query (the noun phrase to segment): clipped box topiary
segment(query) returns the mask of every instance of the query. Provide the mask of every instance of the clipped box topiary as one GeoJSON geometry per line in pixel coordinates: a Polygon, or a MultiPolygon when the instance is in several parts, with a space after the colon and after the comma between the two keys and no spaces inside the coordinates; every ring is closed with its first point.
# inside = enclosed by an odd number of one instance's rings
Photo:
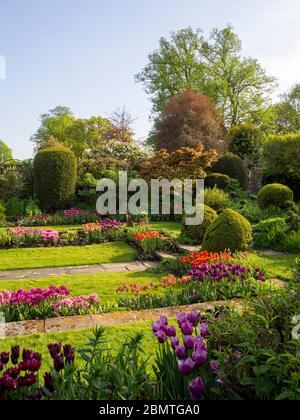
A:
{"type": "Polygon", "coordinates": [[[74,197],[76,184],[77,174],[76,160],[75,156],[71,150],[61,145],[55,145],[55,146],[42,149],[37,153],[34,159],[33,170],[34,189],[37,199],[43,211],[52,211],[64,209],[71,204],[74,197]]]}
{"type": "Polygon", "coordinates": [[[209,188],[213,188],[216,187],[225,191],[228,190],[230,183],[230,178],[228,175],[217,173],[210,173],[205,179],[205,186],[209,188]]]}
{"type": "Polygon", "coordinates": [[[237,212],[231,209],[226,209],[210,226],[207,230],[204,237],[202,249],[210,252],[237,251],[243,251],[247,249],[252,240],[252,227],[247,219],[237,212]]]}
{"type": "Polygon", "coordinates": [[[243,160],[238,156],[232,153],[228,153],[225,155],[220,157],[217,162],[212,165],[212,173],[219,173],[227,175],[231,178],[238,180],[241,186],[245,189],[246,183],[247,178],[245,166],[243,160]]]}
{"type": "Polygon", "coordinates": [[[274,183],[275,184],[269,184],[265,186],[259,191],[258,196],[258,201],[259,207],[263,210],[273,207],[282,209],[286,209],[288,207],[288,203],[293,202],[294,198],[293,191],[288,187],[282,184],[278,184],[274,183]]]}
{"type": "Polygon", "coordinates": [[[181,234],[199,243],[202,243],[205,234],[210,225],[214,222],[218,216],[216,211],[209,207],[205,205],[204,206],[204,220],[202,224],[193,226],[189,226],[185,224],[186,215],[183,219],[181,234]]]}

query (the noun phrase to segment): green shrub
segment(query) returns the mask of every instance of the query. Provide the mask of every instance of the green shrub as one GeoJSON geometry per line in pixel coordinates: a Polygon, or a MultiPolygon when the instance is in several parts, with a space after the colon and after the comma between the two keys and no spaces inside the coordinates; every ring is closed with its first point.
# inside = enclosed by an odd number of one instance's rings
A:
{"type": "Polygon", "coordinates": [[[4,204],[0,202],[0,224],[4,223],[6,220],[6,208],[4,204]]]}
{"type": "Polygon", "coordinates": [[[204,192],[204,197],[205,205],[212,208],[213,209],[218,213],[225,209],[229,204],[230,203],[230,199],[228,194],[222,190],[215,187],[213,188],[206,188],[204,192]]]}
{"type": "Polygon", "coordinates": [[[25,217],[31,217],[40,216],[42,213],[36,202],[33,200],[28,200],[26,203],[25,207],[24,212],[25,217]]]}
{"type": "Polygon", "coordinates": [[[62,146],[56,146],[40,150],[35,157],[33,166],[34,186],[36,196],[42,209],[48,211],[63,209],[72,203],[74,197],[76,181],[76,160],[72,151],[62,146]]]}
{"type": "Polygon", "coordinates": [[[284,237],[281,244],[281,250],[285,252],[295,253],[299,253],[300,251],[300,230],[296,232],[292,232],[284,236],[284,237]]]}
{"type": "Polygon", "coordinates": [[[191,225],[193,226],[186,225],[185,220],[185,216],[183,221],[182,226],[181,234],[185,237],[189,238],[199,243],[202,243],[205,233],[213,221],[217,218],[217,214],[215,210],[205,205],[204,206],[204,220],[202,224],[198,225],[191,225]]]}
{"type": "Polygon", "coordinates": [[[280,184],[268,184],[261,189],[258,194],[258,204],[261,209],[265,210],[271,207],[286,209],[287,202],[293,202],[293,191],[288,187],[284,185],[280,184]]]}
{"type": "Polygon", "coordinates": [[[251,124],[244,124],[242,125],[237,125],[233,127],[229,130],[229,141],[230,143],[229,150],[243,159],[249,162],[256,163],[260,160],[262,153],[262,148],[263,144],[266,139],[264,134],[259,128],[254,126],[251,124]]]}
{"type": "Polygon", "coordinates": [[[16,217],[24,215],[25,205],[25,201],[15,197],[13,197],[9,199],[6,204],[7,210],[7,215],[11,217],[16,217]]]}
{"type": "Polygon", "coordinates": [[[264,160],[265,164],[264,177],[264,183],[273,183],[271,182],[281,183],[290,187],[298,199],[300,199],[300,132],[296,134],[269,136],[264,146],[264,160]]]}
{"type": "Polygon", "coordinates": [[[238,156],[232,153],[229,153],[220,157],[217,162],[212,165],[212,173],[219,173],[227,175],[231,178],[238,180],[241,186],[244,187],[246,186],[246,171],[244,163],[242,159],[238,156]]]}
{"type": "Polygon", "coordinates": [[[279,248],[282,241],[285,235],[287,228],[287,226],[284,218],[271,218],[267,220],[263,221],[253,227],[253,240],[255,248],[279,248]]]}
{"type": "Polygon", "coordinates": [[[230,185],[230,179],[228,175],[216,173],[211,173],[213,174],[209,174],[205,179],[205,186],[211,188],[217,187],[218,188],[227,191],[230,185]]]}
{"type": "Polygon", "coordinates": [[[227,250],[233,251],[245,251],[252,240],[252,226],[243,216],[231,209],[226,209],[209,227],[204,237],[203,245],[202,249],[212,252],[221,252],[227,250]]]}

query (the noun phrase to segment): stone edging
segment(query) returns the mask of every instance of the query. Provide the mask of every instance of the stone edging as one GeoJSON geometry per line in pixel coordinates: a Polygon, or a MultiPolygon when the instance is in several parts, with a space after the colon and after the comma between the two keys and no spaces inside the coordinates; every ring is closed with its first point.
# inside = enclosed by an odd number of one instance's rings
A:
{"type": "Polygon", "coordinates": [[[10,337],[27,336],[34,334],[41,334],[58,333],[66,331],[73,331],[91,328],[98,326],[110,326],[127,324],[154,320],[162,315],[173,318],[180,312],[189,312],[197,310],[205,312],[213,310],[225,306],[240,309],[243,305],[241,301],[236,300],[228,301],[208,302],[178,307],[160,308],[148,310],[107,313],[95,315],[64,317],[60,317],[51,319],[26,321],[7,323],[0,323],[0,338],[10,337]]]}

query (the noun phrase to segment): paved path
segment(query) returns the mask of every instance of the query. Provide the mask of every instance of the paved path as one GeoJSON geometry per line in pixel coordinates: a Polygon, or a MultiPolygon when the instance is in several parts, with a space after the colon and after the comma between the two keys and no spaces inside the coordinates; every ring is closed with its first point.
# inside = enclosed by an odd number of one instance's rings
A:
{"type": "Polygon", "coordinates": [[[102,326],[104,327],[135,323],[145,321],[154,321],[164,314],[169,318],[175,318],[177,313],[189,313],[198,309],[204,316],[205,312],[212,311],[217,308],[226,307],[232,307],[241,308],[243,305],[241,301],[231,301],[223,302],[209,302],[177,307],[152,309],[150,310],[118,312],[95,315],[64,317],[43,320],[6,323],[0,323],[0,338],[23,336],[28,336],[34,334],[41,334],[45,333],[50,334],[58,333],[66,331],[72,331],[92,328],[96,326],[102,326]]]}
{"type": "Polygon", "coordinates": [[[64,275],[81,274],[106,273],[113,272],[126,272],[143,271],[150,267],[155,267],[158,263],[151,261],[133,261],[135,262],[121,263],[114,263],[94,265],[76,266],[45,268],[27,269],[3,271],[0,271],[0,281],[14,280],[38,278],[45,277],[52,277],[64,275]]]}

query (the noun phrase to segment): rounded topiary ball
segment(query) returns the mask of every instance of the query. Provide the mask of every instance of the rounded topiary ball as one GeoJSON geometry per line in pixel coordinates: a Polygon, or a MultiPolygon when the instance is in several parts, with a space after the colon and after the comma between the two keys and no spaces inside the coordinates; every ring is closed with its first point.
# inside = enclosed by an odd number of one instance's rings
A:
{"type": "Polygon", "coordinates": [[[71,150],[61,145],[56,145],[52,147],[42,149],[35,155],[33,166],[33,172],[34,190],[39,203],[42,210],[47,211],[51,211],[60,210],[66,208],[74,199],[77,175],[76,160],[75,156],[71,150]]]}
{"type": "Polygon", "coordinates": [[[260,208],[264,210],[273,207],[285,209],[287,202],[293,202],[294,198],[293,191],[288,187],[282,184],[278,184],[274,183],[275,184],[269,184],[265,186],[259,191],[258,196],[258,203],[260,208]]]}
{"type": "Polygon", "coordinates": [[[217,212],[211,208],[205,205],[204,206],[204,220],[202,224],[193,226],[186,225],[185,220],[187,216],[186,215],[183,219],[181,234],[191,239],[200,243],[202,243],[205,233],[209,227],[217,217],[217,212]]]}
{"type": "Polygon", "coordinates": [[[217,162],[212,165],[212,173],[218,173],[227,175],[231,178],[238,180],[241,186],[244,187],[246,186],[246,180],[247,178],[245,166],[243,160],[238,156],[232,153],[228,153],[225,155],[220,157],[217,162]]]}
{"type": "Polygon", "coordinates": [[[228,175],[217,173],[211,173],[213,174],[209,174],[205,179],[205,186],[209,188],[213,188],[216,187],[223,190],[227,190],[229,188],[230,182],[230,178],[228,175]]]}
{"type": "Polygon", "coordinates": [[[231,209],[226,209],[208,228],[204,237],[202,249],[211,252],[222,252],[228,250],[233,252],[238,251],[243,251],[247,249],[252,240],[252,227],[247,219],[237,212],[231,209]]]}

